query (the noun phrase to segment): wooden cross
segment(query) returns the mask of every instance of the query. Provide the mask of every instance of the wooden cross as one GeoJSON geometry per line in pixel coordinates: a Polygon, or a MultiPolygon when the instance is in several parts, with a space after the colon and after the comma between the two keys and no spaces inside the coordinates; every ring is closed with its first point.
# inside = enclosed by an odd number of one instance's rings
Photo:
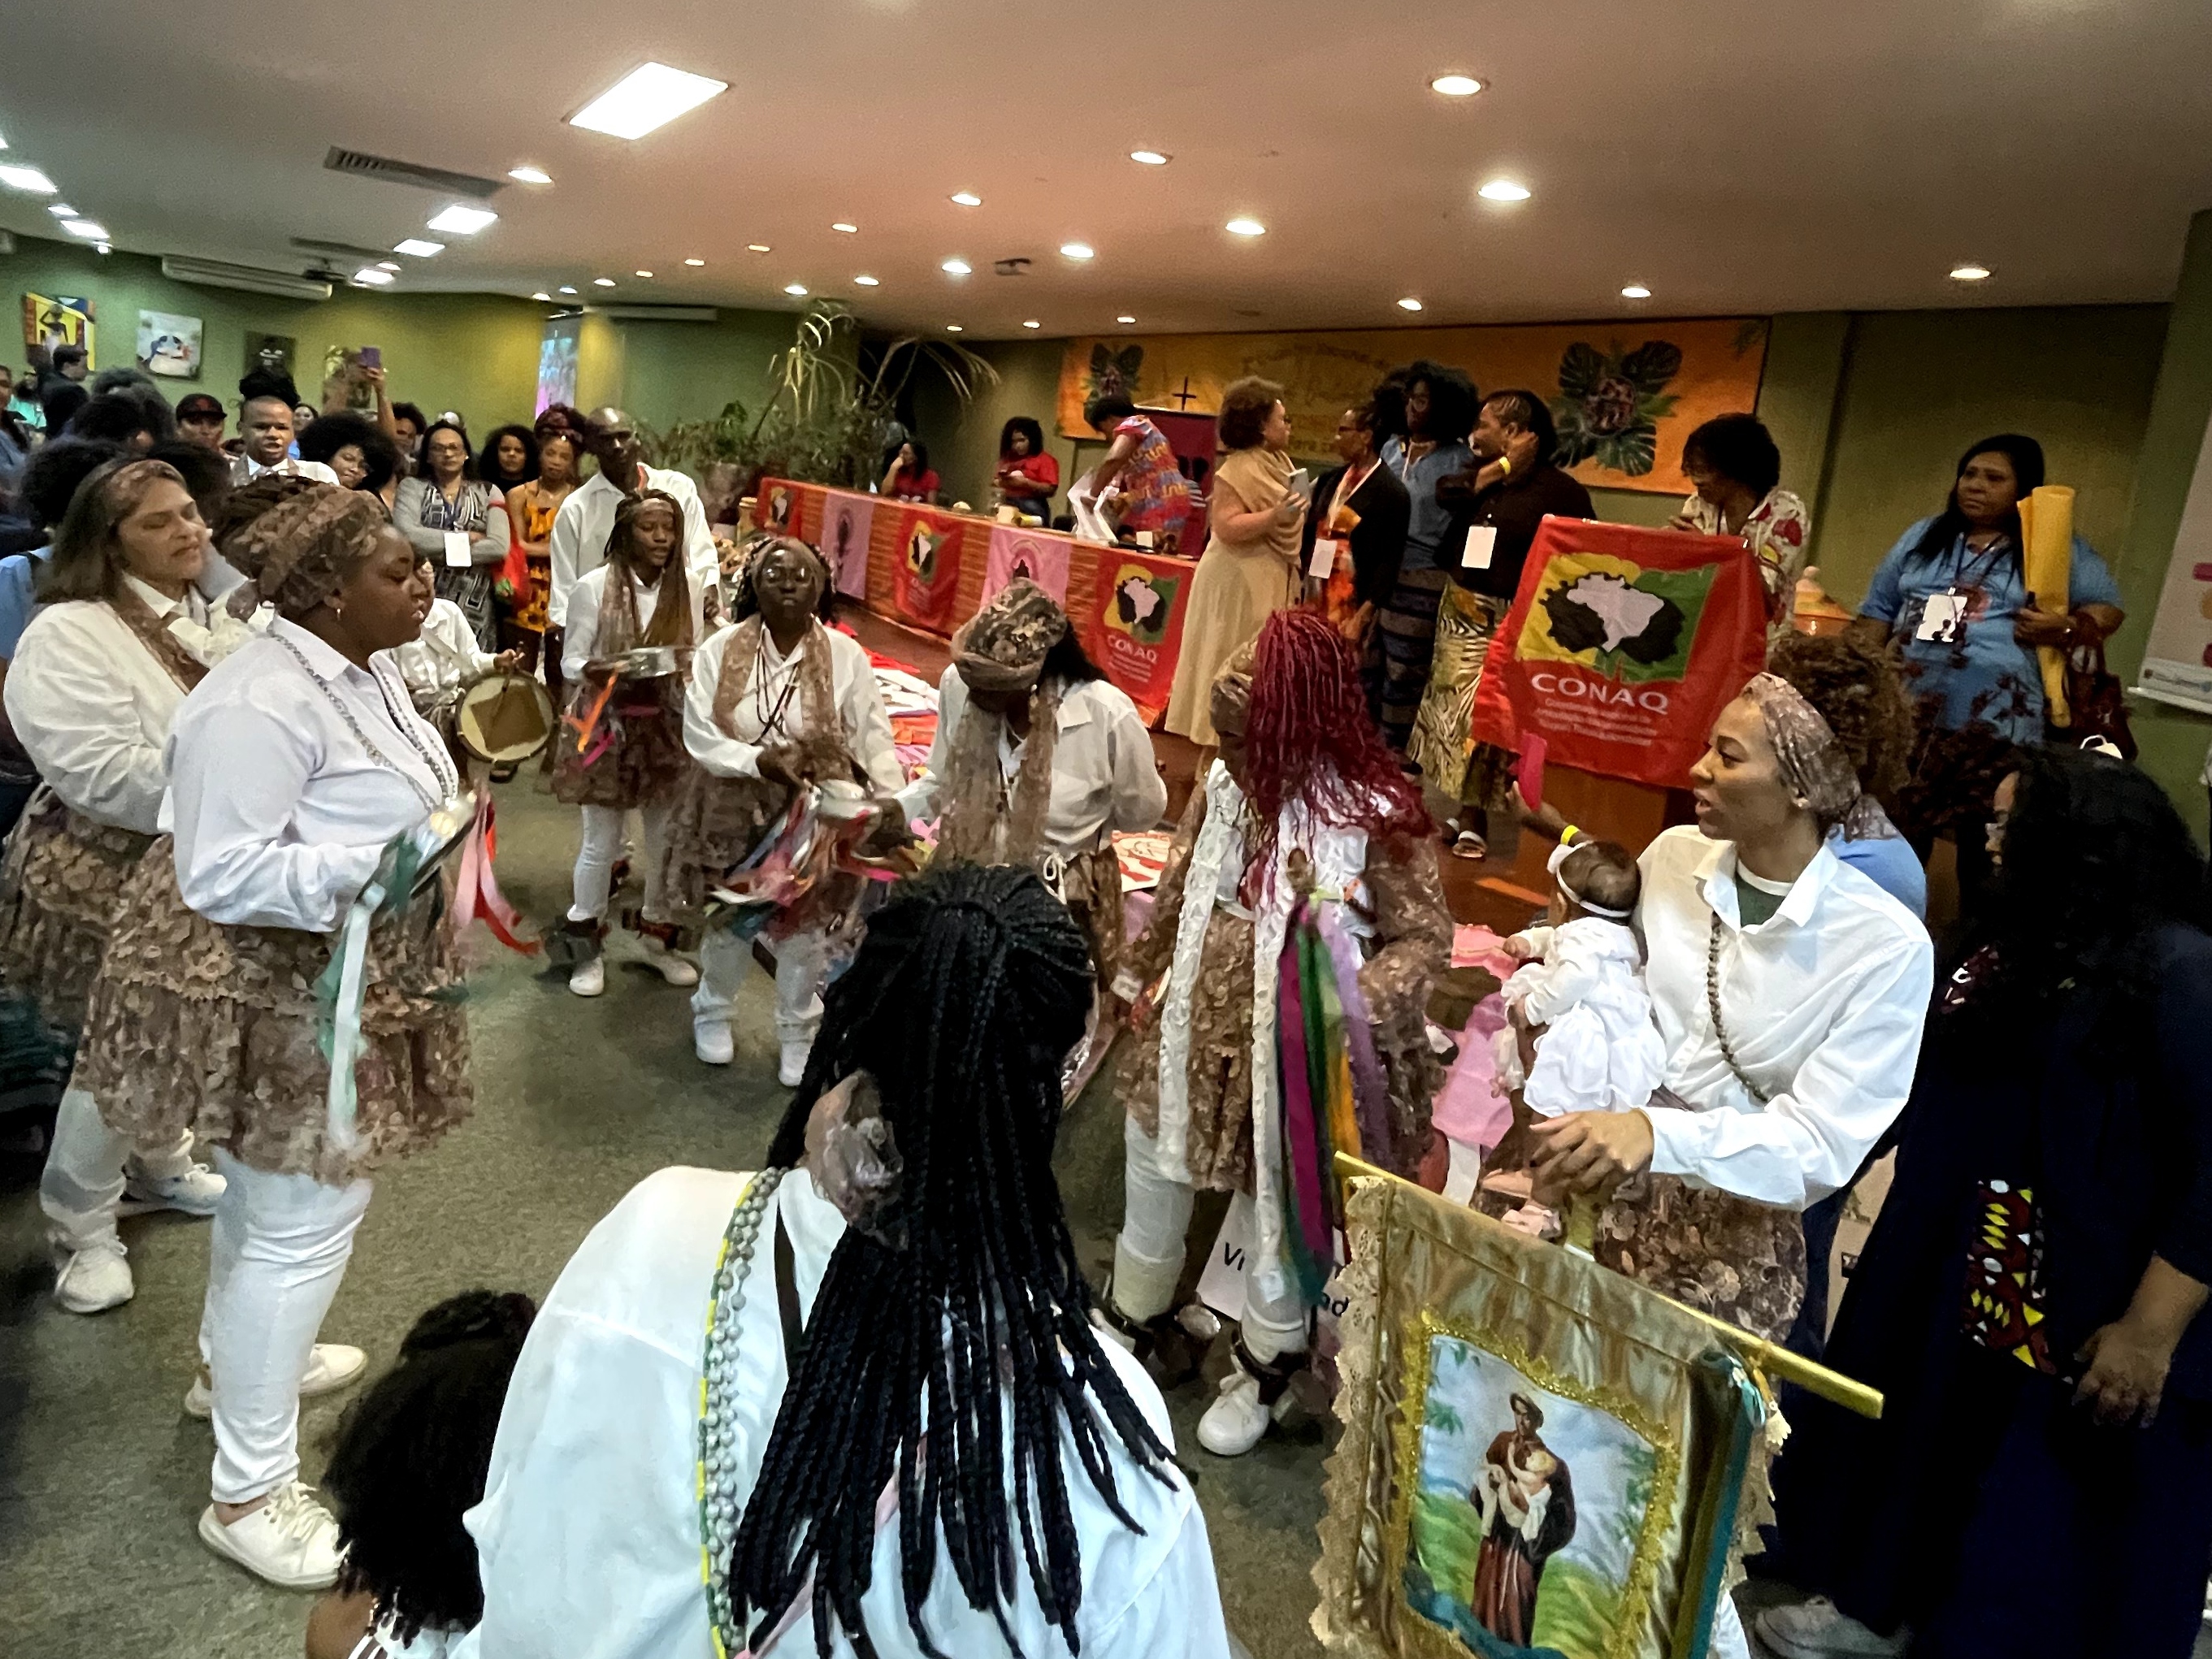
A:
{"type": "Polygon", "coordinates": [[[1187,410],[1188,403],[1194,400],[1196,394],[1191,392],[1188,374],[1183,379],[1182,390],[1171,395],[1178,403],[1179,410],[1187,410]]]}

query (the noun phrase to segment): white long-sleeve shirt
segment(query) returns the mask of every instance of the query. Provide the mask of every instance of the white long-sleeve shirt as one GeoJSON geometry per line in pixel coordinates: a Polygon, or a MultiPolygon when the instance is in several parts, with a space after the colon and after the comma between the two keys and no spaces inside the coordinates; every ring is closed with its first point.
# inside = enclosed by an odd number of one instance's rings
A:
{"type": "MultiPolygon", "coordinates": [[[[1127,694],[1103,678],[1066,687],[1060,702],[1053,763],[1052,791],[1042,836],[1046,846],[1066,857],[1092,851],[1110,830],[1135,831],[1155,828],[1166,809],[1167,793],[1144,722],[1127,694]]],[[[968,692],[956,666],[947,666],[940,680],[939,721],[927,766],[898,796],[909,821],[932,819],[940,809],[942,791],[960,722],[967,717],[968,692]]],[[[1000,765],[1010,787],[1018,772],[1024,744],[1012,743],[1000,721],[1000,765]]]]}
{"type": "MultiPolygon", "coordinates": [[[[562,636],[562,674],[572,686],[583,682],[585,666],[597,653],[597,631],[605,585],[615,574],[611,567],[602,565],[580,577],[574,590],[576,606],[573,620],[562,636]]],[[[650,626],[656,612],[659,592],[658,582],[648,586],[631,578],[641,634],[650,626]]],[[[704,617],[705,590],[694,580],[690,586],[694,640],[706,641],[704,617]]]]}
{"type": "MultiPolygon", "coordinates": [[[[738,737],[732,737],[714,720],[713,708],[726,653],[741,631],[734,627],[717,631],[695,654],[684,707],[684,737],[690,755],[709,773],[735,778],[757,778],[763,735],[761,706],[773,711],[798,671],[799,650],[784,657],[764,626],[760,634],[761,659],[755,664],[747,690],[731,714],[738,737]]],[[[878,790],[888,793],[900,789],[906,780],[896,759],[890,720],[866,651],[854,638],[815,624],[829,641],[832,690],[847,748],[878,790]]],[[[792,742],[803,714],[794,689],[772,742],[792,742]]]]}
{"type": "MultiPolygon", "coordinates": [[[[550,534],[548,620],[551,627],[566,628],[574,587],[585,574],[605,564],[607,544],[623,492],[602,475],[596,474],[568,495],[558,509],[550,534]]],[[[719,560],[694,482],[679,471],[641,466],[641,488],[665,490],[682,506],[683,551],[696,592],[703,594],[706,584],[719,579],[719,560]]]]}
{"type": "Polygon", "coordinates": [[[434,800],[446,799],[455,780],[438,766],[443,739],[414,713],[405,687],[387,663],[366,672],[304,629],[280,618],[271,623],[268,636],[245,645],[211,672],[179,708],[167,751],[170,782],[161,826],[173,832],[179,885],[187,905],[215,922],[331,932],[374,872],[387,842],[422,823],[430,811],[409,777],[434,800]],[[289,641],[350,712],[362,733],[391,764],[380,763],[280,641],[289,641]]]}
{"type": "Polygon", "coordinates": [[[481,651],[465,613],[453,600],[434,599],[418,639],[377,654],[388,658],[403,679],[419,713],[456,693],[465,684],[489,672],[496,663],[495,654],[481,651]]]}
{"type": "MultiPolygon", "coordinates": [[[[40,608],[25,629],[6,677],[4,701],[9,721],[40,774],[65,804],[98,822],[148,834],[155,833],[167,776],[163,751],[185,691],[127,625],[105,602],[69,601],[40,608]]],[[[179,616],[205,625],[209,603],[195,588],[176,601],[126,574],[122,580],[164,625],[179,616]]]]}
{"type": "Polygon", "coordinates": [[[1799,876],[1771,918],[1753,928],[1739,924],[1735,845],[1708,840],[1692,826],[1666,830],[1641,855],[1643,889],[1638,913],[1647,945],[1646,980],[1668,1056],[1665,1083],[1694,1110],[1650,1109],[1655,1143],[1652,1170],[1769,1205],[1800,1209],[1846,1184],[1909,1097],[1932,988],[1934,950],[1924,927],[1899,902],[1824,847],[1799,876]],[[1722,1020],[1739,1061],[1771,1098],[1762,1106],[1734,1075],[1715,1037],[1705,988],[1711,927],[1717,915],[1723,928],[1717,969],[1722,1020]]]}
{"type": "MultiPolygon", "coordinates": [[[[648,1176],[591,1231],[540,1308],[507,1388],[481,1504],[465,1517],[477,1544],[485,1602],[482,1623],[452,1650],[455,1659],[712,1659],[697,1486],[702,1331],[725,1231],[748,1176],[677,1167],[648,1176]]],[[[1187,1484],[1171,1472],[1166,1483],[1136,1468],[1109,1429],[1105,1437],[1119,1494],[1142,1535],[1118,1522],[1085,1475],[1064,1425],[1060,1449],[1082,1562],[1084,1594],[1077,1623],[1085,1659],[1226,1659],[1228,1644],[1204,1519],[1187,1484]]],[[[749,1499],[788,1380],[771,1247],[777,1218],[763,1217],[737,1329],[739,1390],[724,1421],[739,1474],[730,1494],[740,1509],[749,1499]]],[[[808,1318],[844,1223],[800,1170],[785,1177],[772,1201],[793,1243],[793,1288],[808,1318]]],[[[862,1604],[867,1631],[882,1659],[919,1659],[902,1602],[899,1524],[876,1532],[871,1583],[862,1604]]],[[[936,1571],[922,1604],[924,1622],[940,1651],[963,1655],[1006,1651],[994,1619],[969,1607],[940,1542],[936,1571]]],[[[1066,1659],[1066,1645],[1042,1619],[1025,1567],[1017,1564],[1008,1617],[1021,1651],[1035,1659],[1066,1659]]],[[[1164,1443],[1172,1444],[1172,1428],[1157,1389],[1135,1360],[1112,1344],[1100,1344],[1126,1389],[1164,1443]]],[[[773,1649],[793,1659],[815,1650],[805,1617],[773,1649]]],[[[830,1651],[848,1659],[854,1650],[842,1632],[830,1651]]]]}

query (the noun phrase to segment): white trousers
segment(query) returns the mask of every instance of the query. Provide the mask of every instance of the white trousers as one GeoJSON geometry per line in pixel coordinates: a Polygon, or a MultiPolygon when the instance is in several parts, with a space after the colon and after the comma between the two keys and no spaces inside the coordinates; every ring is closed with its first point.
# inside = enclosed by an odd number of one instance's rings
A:
{"type": "MultiPolygon", "coordinates": [[[[573,902],[568,919],[579,921],[602,920],[608,909],[613,867],[621,853],[627,815],[617,808],[586,805],[581,807],[582,834],[573,876],[573,902]]],[[[643,913],[648,920],[667,920],[662,902],[666,846],[672,803],[639,808],[643,827],[644,884],[643,913]]]]}
{"type": "MultiPolygon", "coordinates": [[[[1131,1116],[1125,1126],[1125,1218],[1116,1245],[1112,1293],[1115,1307],[1125,1317],[1140,1323],[1168,1311],[1185,1261],[1186,1240],[1194,1203],[1194,1188],[1161,1172],[1156,1161],[1156,1142],[1131,1116]]],[[[1247,1349],[1255,1360],[1268,1361],[1283,1353],[1305,1351],[1309,1342],[1307,1310],[1294,1287],[1279,1300],[1267,1300],[1258,1287],[1256,1260],[1248,1259],[1242,1334],[1247,1349]]],[[[1238,1193],[1231,1204],[1251,1207],[1252,1198],[1238,1193]]]]}
{"type": "Polygon", "coordinates": [[[367,1178],[331,1188],[304,1174],[275,1175],[250,1168],[218,1148],[214,1158],[228,1184],[211,1230],[209,1281],[200,1333],[200,1352],[212,1376],[215,1457],[210,1492],[216,1501],[242,1504],[296,1479],[298,1472],[298,1397],[321,1323],[338,1289],[373,1189],[367,1178]]]}
{"type": "MultiPolygon", "coordinates": [[[[779,1042],[811,1041],[820,1024],[823,1011],[820,992],[825,969],[826,942],[818,933],[806,932],[779,942],[775,948],[776,1027],[779,1042]]],[[[740,939],[726,928],[708,928],[700,944],[700,982],[690,1002],[696,1020],[728,1019],[751,961],[750,940],[740,939]]]]}
{"type": "Polygon", "coordinates": [[[93,1094],[73,1085],[64,1091],[40,1185],[40,1206],[49,1219],[49,1239],[58,1249],[72,1252],[116,1241],[116,1210],[125,1191],[127,1169],[156,1182],[180,1177],[192,1168],[192,1136],[186,1131],[173,1147],[156,1153],[135,1152],[131,1140],[110,1129],[101,1119],[93,1094]]]}

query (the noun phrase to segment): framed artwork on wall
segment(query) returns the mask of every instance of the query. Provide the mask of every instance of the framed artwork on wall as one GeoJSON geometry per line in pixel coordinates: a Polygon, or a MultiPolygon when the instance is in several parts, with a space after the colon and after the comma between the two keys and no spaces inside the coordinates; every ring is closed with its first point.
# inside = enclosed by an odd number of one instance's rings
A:
{"type": "Polygon", "coordinates": [[[26,291],[21,296],[22,333],[25,348],[48,351],[64,344],[82,345],[86,350],[88,369],[96,368],[94,307],[91,300],[69,296],[50,297],[26,291]]]}
{"type": "Polygon", "coordinates": [[[138,366],[155,376],[193,380],[199,378],[202,356],[203,321],[198,317],[143,310],[137,313],[136,356],[138,366]]]}

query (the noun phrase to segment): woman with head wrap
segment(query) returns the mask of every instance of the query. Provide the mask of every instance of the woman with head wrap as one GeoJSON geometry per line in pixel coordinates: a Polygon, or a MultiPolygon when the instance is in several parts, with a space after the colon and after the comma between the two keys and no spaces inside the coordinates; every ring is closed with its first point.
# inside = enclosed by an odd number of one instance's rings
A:
{"type": "Polygon", "coordinates": [[[1091,940],[1100,987],[1112,983],[1122,940],[1122,901],[1112,832],[1150,830],[1159,822],[1168,799],[1144,722],[1128,696],[1108,681],[1084,652],[1064,610],[1035,582],[1018,578],[1000,591],[952,639],[953,660],[940,679],[939,723],[927,767],[896,799],[907,821],[938,817],[935,860],[1027,865],[1037,869],[1073,914],[1091,940]]]}
{"type": "MultiPolygon", "coordinates": [[[[759,542],[738,575],[733,607],[737,626],[713,635],[695,655],[683,714],[684,744],[697,767],[685,783],[670,836],[669,885],[687,913],[699,910],[709,884],[748,856],[787,808],[795,790],[811,785],[890,793],[903,784],[884,704],[866,651],[854,639],[824,627],[836,603],[828,568],[820,552],[805,542],[779,536],[759,542]]],[[[802,929],[778,940],[776,973],[780,1082],[796,1086],[820,1019],[825,941],[820,932],[802,929]]],[[[695,1052],[707,1064],[728,1065],[735,1050],[729,1016],[750,955],[744,940],[727,927],[714,927],[702,939],[700,987],[693,997],[695,1052]]]]}
{"type": "Polygon", "coordinates": [[[472,1099],[453,931],[436,881],[400,885],[368,932],[352,1121],[335,1108],[316,985],[331,964],[342,922],[379,873],[409,866],[394,844],[421,837],[460,782],[436,732],[414,714],[405,687],[377,656],[414,635],[413,552],[371,495],[283,475],[258,479],[232,495],[216,530],[220,550],[248,581],[230,600],[234,611],[274,605],[267,630],[210,671],[178,712],[169,746],[169,836],[156,841],[125,883],[106,956],[92,992],[78,1073],[110,1128],[137,1146],[171,1143],[187,1127],[212,1148],[227,1185],[216,1214],[200,1350],[204,1369],[185,1401],[188,1413],[214,1419],[213,1500],[198,1525],[207,1546],[272,1583],[295,1589],[328,1585],[337,1572],[336,1524],[299,1479],[298,1399],[349,1383],[366,1364],[360,1349],[316,1344],[371,1194],[370,1171],[430,1145],[465,1115],[472,1099]]]}
{"type": "Polygon", "coordinates": [[[1087,942],[1032,872],[957,865],[902,884],[873,918],[851,969],[833,983],[805,1078],[758,1176],[673,1168],[648,1177],[592,1231],[544,1304],[510,1382],[482,1503],[470,1516],[483,1585],[482,1620],[455,1659],[714,1659],[714,1656],[1067,1656],[1094,1659],[1225,1659],[1229,1648],[1202,1512],[1173,1462],[1171,1424],[1154,1384],[1096,1333],[1052,1170],[1064,1054],[1082,1037],[1091,994],[1087,942]]]}
{"type": "Polygon", "coordinates": [[[1196,1189],[1228,1191],[1251,1216],[1254,1237],[1236,1365],[1198,1428],[1201,1444],[1218,1455],[1241,1455],[1262,1437],[1308,1348],[1308,1321],[1327,1271],[1325,1240],[1308,1225],[1316,1146],[1298,1115],[1307,1102],[1304,1046],[1284,1061],[1316,1024],[1297,986],[1302,954],[1323,943],[1355,1096],[1329,1130],[1335,1145],[1410,1175],[1431,1144],[1430,1103],[1443,1075],[1425,1036],[1429,989],[1448,966],[1453,925],[1442,896],[1435,846],[1417,783],[1406,777],[1370,717],[1353,650],[1316,611],[1277,612],[1215,679],[1210,713],[1221,751],[1185,811],[1145,931],[1129,948],[1114,991],[1137,1008],[1118,1083],[1127,1112],[1125,1217],[1103,1317],[1126,1342],[1176,1371],[1177,1324],[1170,1313],[1196,1189]]]}
{"type": "Polygon", "coordinates": [[[693,585],[680,552],[683,509],[672,495],[651,487],[624,498],[616,510],[605,563],[576,580],[563,642],[563,677],[575,687],[568,717],[556,735],[555,797],[581,808],[583,826],[562,951],[571,964],[568,988],[578,996],[596,997],[605,991],[605,918],[629,811],[641,811],[646,885],[641,908],[623,918],[667,984],[685,988],[697,983],[697,969],[676,951],[682,937],[667,910],[663,891],[671,812],[690,770],[683,736],[684,686],[693,653],[719,609],[719,592],[693,585]]]}
{"type": "MultiPolygon", "coordinates": [[[[208,671],[168,629],[173,620],[206,624],[206,528],[179,473],[159,460],[112,461],[88,477],[73,498],[41,578],[41,607],[25,630],[4,684],[7,713],[46,785],[14,836],[0,898],[0,976],[33,994],[46,1024],[76,1036],[128,874],[153,842],[167,776],[162,753],[180,702],[208,671]]],[[[58,1270],[54,1297],[70,1312],[94,1314],[130,1300],[136,1290],[115,1222],[126,1188],[138,1205],[211,1215],[223,1182],[192,1161],[189,1124],[156,1141],[131,1141],[106,1127],[94,1097],[80,1082],[64,1092],[40,1188],[58,1270]]]]}

